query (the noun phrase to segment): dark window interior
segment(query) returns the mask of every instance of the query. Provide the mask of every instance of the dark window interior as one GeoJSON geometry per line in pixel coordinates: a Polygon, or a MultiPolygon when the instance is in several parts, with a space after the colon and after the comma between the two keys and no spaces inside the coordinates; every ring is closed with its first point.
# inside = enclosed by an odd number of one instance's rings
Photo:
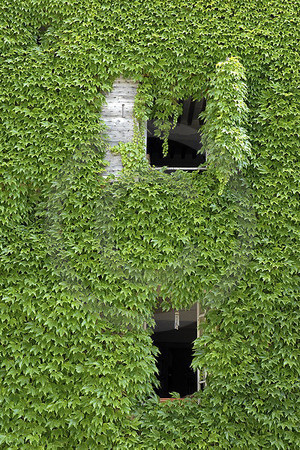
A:
{"type": "Polygon", "coordinates": [[[163,156],[162,145],[163,141],[159,138],[155,136],[155,131],[154,122],[150,120],[147,124],[147,153],[151,165],[157,167],[167,166],[171,171],[180,169],[188,171],[193,171],[205,163],[206,159],[205,153],[201,152],[201,138],[199,129],[203,122],[198,118],[200,113],[204,111],[206,103],[205,98],[200,101],[195,101],[188,99],[183,102],[183,113],[178,119],[175,128],[171,130],[168,141],[169,147],[168,155],[163,156]]]}
{"type": "Polygon", "coordinates": [[[174,321],[175,311],[162,312],[160,311],[155,314],[156,326],[152,337],[154,343],[158,348],[160,353],[157,359],[157,366],[159,371],[158,378],[160,383],[160,387],[156,389],[156,393],[163,398],[169,398],[171,392],[177,392],[183,397],[195,393],[197,389],[197,374],[190,367],[192,360],[192,345],[197,336],[196,305],[191,310],[185,311],[180,311],[180,323],[178,329],[174,329],[174,321]]]}

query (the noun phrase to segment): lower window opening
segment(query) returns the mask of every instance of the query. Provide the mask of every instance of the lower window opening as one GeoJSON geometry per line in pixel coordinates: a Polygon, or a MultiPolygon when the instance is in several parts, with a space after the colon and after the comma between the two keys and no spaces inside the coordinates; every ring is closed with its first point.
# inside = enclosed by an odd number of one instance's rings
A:
{"type": "Polygon", "coordinates": [[[194,394],[197,390],[197,373],[190,367],[193,359],[193,343],[197,336],[197,305],[194,305],[190,310],[170,311],[166,312],[158,311],[154,316],[156,324],[152,338],[153,338],[154,345],[158,347],[160,353],[157,359],[158,374],[158,378],[160,385],[156,390],[157,395],[162,398],[166,398],[171,397],[171,392],[178,392],[181,398],[187,396],[194,394]]]}

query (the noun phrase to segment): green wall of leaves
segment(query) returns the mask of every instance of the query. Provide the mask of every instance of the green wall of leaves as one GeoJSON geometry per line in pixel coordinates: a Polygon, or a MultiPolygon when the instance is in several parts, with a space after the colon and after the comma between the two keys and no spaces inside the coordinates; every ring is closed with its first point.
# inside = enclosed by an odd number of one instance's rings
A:
{"type": "Polygon", "coordinates": [[[299,449],[299,192],[299,0],[230,1],[56,0],[29,0],[0,3],[0,55],[1,230],[0,395],[0,448],[29,449],[187,449],[232,448],[299,449]],[[152,170],[139,162],[113,183],[101,176],[106,145],[104,124],[99,120],[105,93],[120,74],[139,82],[136,110],[137,119],[155,118],[163,133],[167,133],[166,119],[180,113],[177,99],[208,97],[203,139],[211,156],[208,170],[199,176],[181,173],[169,175],[152,170]],[[186,307],[197,301],[208,311],[201,338],[196,341],[194,366],[208,370],[208,386],[197,400],[160,404],[152,395],[155,378],[155,355],[149,331],[143,328],[144,320],[151,325],[159,288],[166,307],[186,307]]]}

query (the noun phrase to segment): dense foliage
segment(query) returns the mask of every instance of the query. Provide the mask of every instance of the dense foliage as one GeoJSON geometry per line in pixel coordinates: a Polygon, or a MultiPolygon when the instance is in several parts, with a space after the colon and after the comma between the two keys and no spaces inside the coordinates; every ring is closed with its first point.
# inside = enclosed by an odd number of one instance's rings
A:
{"type": "Polygon", "coordinates": [[[30,0],[1,3],[0,92],[1,193],[0,414],[0,448],[69,448],[138,449],[258,448],[295,449],[299,447],[299,205],[299,7],[299,1],[242,1],[87,0],[30,0]],[[211,154],[208,170],[200,175],[159,173],[142,164],[138,144],[131,144],[136,164],[128,163],[128,170],[113,183],[101,175],[106,144],[105,127],[100,118],[104,95],[119,74],[140,82],[136,103],[136,119],[154,118],[165,137],[171,124],[167,119],[180,113],[179,99],[208,97],[203,140],[211,154]],[[186,307],[198,300],[207,311],[202,336],[195,343],[194,366],[208,370],[208,386],[196,399],[159,404],[151,395],[155,378],[155,355],[149,331],[142,326],[145,321],[151,325],[159,288],[165,307],[186,307]]]}

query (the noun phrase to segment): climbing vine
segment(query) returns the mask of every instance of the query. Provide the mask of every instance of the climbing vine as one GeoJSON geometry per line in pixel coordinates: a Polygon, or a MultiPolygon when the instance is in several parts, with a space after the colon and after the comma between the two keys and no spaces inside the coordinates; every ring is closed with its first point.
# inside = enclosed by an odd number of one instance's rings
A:
{"type": "Polygon", "coordinates": [[[0,384],[0,448],[49,449],[65,448],[142,449],[256,448],[295,449],[299,446],[299,138],[298,42],[299,6],[297,1],[250,2],[133,0],[129,1],[94,0],[75,2],[54,0],[1,3],[0,16],[1,43],[0,212],[1,221],[0,384]],[[138,123],[152,118],[163,139],[180,113],[180,100],[208,98],[202,137],[208,153],[208,169],[200,174],[179,173],[168,175],[147,166],[137,128],[133,144],[120,145],[125,171],[115,181],[104,177],[104,155],[108,148],[105,125],[101,119],[101,109],[115,79],[121,75],[139,83],[135,112],[138,123]],[[198,300],[207,312],[200,339],[195,340],[193,367],[207,370],[207,388],[190,399],[161,404],[152,392],[156,381],[155,351],[150,334],[159,293],[163,308],[187,308],[198,300]]]}
{"type": "Polygon", "coordinates": [[[211,87],[207,94],[208,100],[206,110],[202,115],[205,120],[205,125],[202,130],[202,142],[208,156],[209,164],[214,167],[217,177],[221,183],[221,191],[231,176],[231,175],[248,166],[250,153],[250,143],[244,125],[248,109],[246,103],[246,99],[247,87],[246,87],[244,70],[242,66],[236,58],[229,58],[224,62],[218,63],[216,69],[216,73],[211,82],[211,87]]]}
{"type": "Polygon", "coordinates": [[[133,137],[131,142],[119,142],[118,145],[109,148],[109,151],[120,154],[122,159],[122,164],[124,171],[134,171],[139,169],[143,167],[147,167],[146,155],[145,150],[145,123],[140,122],[134,117],[133,132],[133,137]]]}

